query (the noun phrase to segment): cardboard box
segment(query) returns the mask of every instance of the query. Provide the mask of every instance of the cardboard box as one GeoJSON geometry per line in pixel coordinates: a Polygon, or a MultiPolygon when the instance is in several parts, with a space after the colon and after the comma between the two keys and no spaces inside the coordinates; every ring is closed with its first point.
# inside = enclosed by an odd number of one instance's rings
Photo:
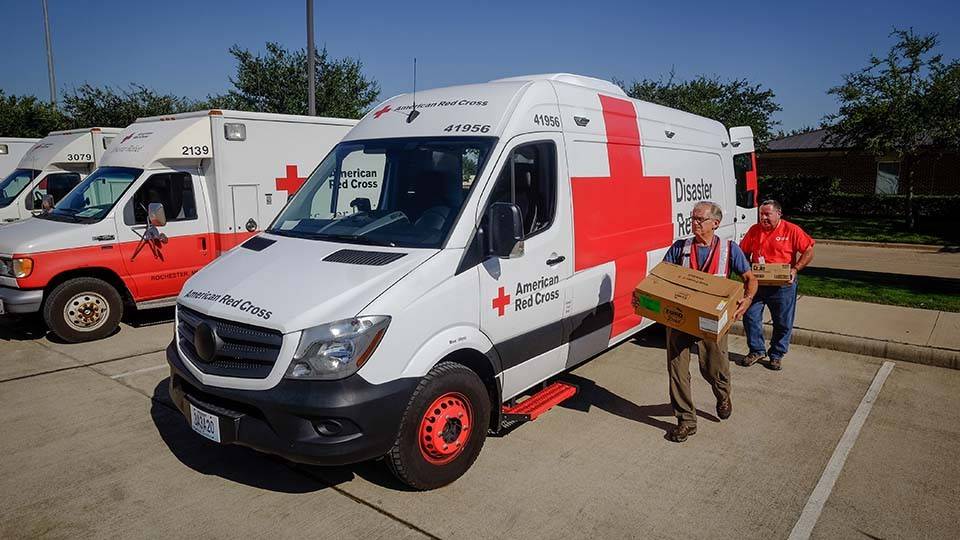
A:
{"type": "Polygon", "coordinates": [[[664,262],[662,262],[635,288],[634,295],[635,312],[640,316],[649,318],[672,328],[707,339],[716,340],[725,334],[733,324],[737,303],[743,295],[743,283],[664,262]]]}
{"type": "Polygon", "coordinates": [[[791,269],[791,265],[787,263],[754,263],[752,266],[752,273],[758,280],[759,285],[770,286],[782,286],[790,283],[791,269]]]}

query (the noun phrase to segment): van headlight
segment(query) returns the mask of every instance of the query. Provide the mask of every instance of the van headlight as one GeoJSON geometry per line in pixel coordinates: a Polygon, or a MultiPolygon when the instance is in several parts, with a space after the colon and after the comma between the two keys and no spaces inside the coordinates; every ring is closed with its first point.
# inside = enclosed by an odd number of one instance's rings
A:
{"type": "Polygon", "coordinates": [[[20,279],[25,278],[30,276],[33,270],[33,260],[29,258],[0,258],[0,276],[12,277],[20,279]]]}
{"type": "Polygon", "coordinates": [[[360,369],[372,355],[382,339],[391,319],[389,316],[365,316],[330,323],[307,329],[302,332],[299,344],[285,376],[291,379],[318,380],[329,380],[340,379],[350,376],[360,369]]]}

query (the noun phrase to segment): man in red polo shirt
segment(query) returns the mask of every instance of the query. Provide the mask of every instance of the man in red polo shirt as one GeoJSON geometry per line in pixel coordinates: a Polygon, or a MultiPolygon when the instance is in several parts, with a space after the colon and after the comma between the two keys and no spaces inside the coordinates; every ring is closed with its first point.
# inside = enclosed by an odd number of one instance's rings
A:
{"type": "Polygon", "coordinates": [[[759,208],[759,223],[752,226],[742,240],[740,247],[752,263],[791,263],[791,282],[786,286],[760,286],[752,304],[742,317],[750,353],[740,363],[744,366],[749,366],[767,357],[770,361],[765,365],[773,370],[780,370],[782,360],[787,352],[793,327],[797,293],[797,274],[813,260],[815,241],[798,226],[783,219],[781,206],[776,200],[765,200],[759,208]],[[769,308],[773,325],[773,331],[768,351],[765,346],[762,323],[764,305],[769,308]]]}

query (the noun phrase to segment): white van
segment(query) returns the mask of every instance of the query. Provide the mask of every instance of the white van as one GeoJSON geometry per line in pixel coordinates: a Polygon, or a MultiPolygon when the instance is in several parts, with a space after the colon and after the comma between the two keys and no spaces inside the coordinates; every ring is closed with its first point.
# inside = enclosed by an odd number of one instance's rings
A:
{"type": "Polygon", "coordinates": [[[0,178],[4,178],[16,168],[24,154],[35,144],[41,139],[33,138],[24,138],[0,137],[0,178]]]}
{"type": "Polygon", "coordinates": [[[41,312],[51,331],[69,342],[96,340],[115,331],[126,305],[139,309],[172,305],[186,279],[214,258],[255,234],[272,220],[325,154],[356,124],[356,120],[214,110],[138,120],[120,133],[96,170],[47,213],[0,229],[0,314],[41,312]]]}
{"type": "Polygon", "coordinates": [[[628,98],[616,84],[586,77],[555,73],[419,92],[392,98],[367,115],[323,161],[297,195],[265,231],[187,280],[178,300],[176,338],[167,351],[171,396],[195,431],[215,441],[243,445],[306,463],[345,464],[384,456],[397,477],[418,490],[442,486],[461,476],[477,457],[489,429],[499,430],[502,418],[529,420],[577,390],[556,382],[525,401],[516,401],[540,384],[619,343],[649,324],[634,314],[630,293],[676,238],[691,235],[689,214],[699,200],[715,200],[728,212],[718,234],[729,239],[756,219],[747,208],[738,213],[734,155],[754,151],[750,128],[726,129],[716,121],[628,98]],[[356,167],[367,171],[375,184],[354,183],[356,167]],[[355,212],[341,215],[342,201],[349,201],[355,212]]]}
{"type": "Polygon", "coordinates": [[[39,213],[44,196],[49,194],[56,203],[97,167],[109,144],[123,129],[94,127],[82,129],[53,132],[33,145],[22,157],[15,170],[10,172],[0,183],[0,222],[7,223],[18,221],[39,213]]]}

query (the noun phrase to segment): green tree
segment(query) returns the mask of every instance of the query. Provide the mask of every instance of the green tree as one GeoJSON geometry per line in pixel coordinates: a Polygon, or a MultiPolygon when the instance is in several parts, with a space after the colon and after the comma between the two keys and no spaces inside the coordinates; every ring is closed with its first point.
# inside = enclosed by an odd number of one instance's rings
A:
{"type": "Polygon", "coordinates": [[[642,79],[627,86],[621,81],[616,81],[630,97],[685,111],[719,121],[728,128],[735,126],[750,126],[760,148],[772,137],[772,130],[780,123],[772,119],[773,114],[783,109],[775,100],[775,93],[759,84],[751,84],[746,78],[724,81],[717,77],[710,78],[702,75],[687,81],[676,81],[672,71],[666,80],[642,79]]]}
{"type": "Polygon", "coordinates": [[[178,96],[160,94],[153,90],[138,84],[132,84],[127,88],[95,87],[89,84],[85,84],[66,93],[63,99],[63,112],[68,116],[71,127],[80,128],[95,126],[125,127],[134,122],[137,118],[178,113],[206,108],[205,103],[178,96]]]}
{"type": "Polygon", "coordinates": [[[839,111],[825,118],[831,140],[870,152],[877,156],[896,156],[900,161],[901,177],[908,199],[907,222],[909,229],[916,228],[916,214],[913,205],[915,165],[922,156],[949,149],[960,149],[960,61],[944,62],[942,55],[934,52],[939,42],[937,34],[918,35],[912,30],[894,29],[889,35],[897,40],[883,59],[872,54],[867,66],[860,71],[845,75],[843,84],[830,89],[828,93],[837,96],[840,103],[839,111]]]}
{"type": "Polygon", "coordinates": [[[0,89],[0,135],[10,137],[40,138],[46,136],[49,132],[64,129],[69,125],[67,119],[51,105],[32,96],[25,96],[7,95],[0,89]]]}
{"type": "MultiPolygon", "coordinates": [[[[307,86],[307,57],[304,50],[289,51],[277,43],[267,42],[265,54],[259,55],[235,45],[229,51],[237,60],[237,74],[229,80],[234,88],[222,95],[209,98],[210,104],[218,107],[252,111],[292,114],[308,114],[307,86]]],[[[379,84],[363,75],[361,61],[349,58],[337,59],[330,58],[325,48],[315,52],[316,109],[318,115],[335,117],[360,118],[376,100],[380,93],[379,84]]]]}

